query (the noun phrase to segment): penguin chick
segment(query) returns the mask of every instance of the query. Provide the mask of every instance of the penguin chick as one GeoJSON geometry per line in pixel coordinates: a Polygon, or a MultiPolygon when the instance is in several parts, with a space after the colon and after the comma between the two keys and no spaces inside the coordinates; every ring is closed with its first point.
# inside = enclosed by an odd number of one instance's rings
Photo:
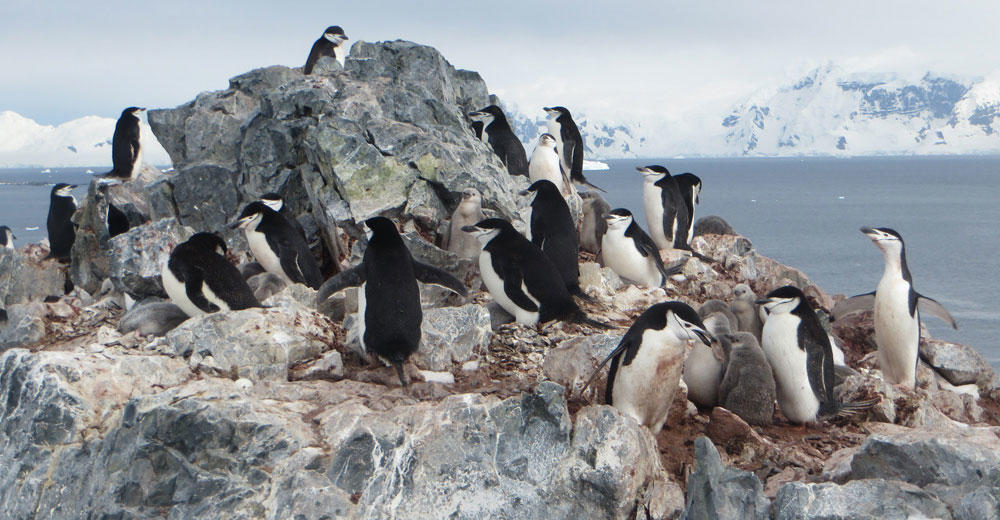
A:
{"type": "Polygon", "coordinates": [[[737,415],[749,424],[760,426],[766,426],[772,424],[776,395],[776,387],[771,368],[762,349],[753,335],[744,331],[729,335],[724,335],[721,339],[729,344],[728,362],[719,389],[719,404],[737,415]]]}
{"type": "Polygon", "coordinates": [[[483,219],[482,204],[482,196],[477,189],[471,187],[463,189],[462,198],[452,215],[447,239],[443,245],[446,250],[453,252],[462,258],[473,259],[478,258],[480,247],[475,236],[462,230],[464,226],[473,225],[483,219]]]}
{"type": "Polygon", "coordinates": [[[742,283],[735,286],[733,290],[734,299],[729,308],[736,317],[738,321],[738,330],[742,332],[747,332],[752,334],[760,341],[761,332],[763,324],[760,316],[761,312],[756,302],[758,297],[747,284],[742,283]]]}

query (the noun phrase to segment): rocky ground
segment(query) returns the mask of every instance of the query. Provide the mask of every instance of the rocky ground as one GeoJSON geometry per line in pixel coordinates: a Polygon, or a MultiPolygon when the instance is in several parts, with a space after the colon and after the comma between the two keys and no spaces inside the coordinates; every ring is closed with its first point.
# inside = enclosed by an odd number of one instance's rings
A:
{"type": "Polygon", "coordinates": [[[770,427],[752,427],[724,409],[696,410],[680,391],[665,429],[656,436],[602,402],[604,377],[583,393],[583,384],[641,310],[656,302],[675,298],[695,305],[711,298],[730,300],[734,284],[747,283],[759,294],[792,282],[828,311],[836,301],[799,271],[757,254],[748,238],[730,235],[696,236],[694,248],[719,261],[711,265],[692,258],[665,289],[638,289],[582,254],[581,285],[593,300],[582,307],[615,326],[610,332],[562,322],[535,328],[506,324],[480,288],[475,265],[434,246],[447,216],[447,203],[426,179],[435,179],[455,194],[469,184],[483,192],[490,212],[518,220],[525,204],[515,196],[526,181],[509,177],[487,147],[467,132],[463,113],[489,103],[486,86],[474,72],[454,70],[435,50],[406,42],[356,43],[343,71],[335,64],[308,78],[295,69],[271,66],[236,77],[225,91],[204,93],[191,103],[150,114],[150,123],[178,169],[168,175],[148,169],[139,180],[106,189],[93,185],[76,218],[80,224],[71,267],[44,260],[45,246],[33,245],[0,256],[0,299],[9,316],[0,331],[0,505],[8,518],[600,518],[996,518],[1000,514],[1000,377],[969,347],[924,338],[918,389],[905,390],[884,383],[874,361],[870,314],[833,323],[833,329],[854,372],[837,389],[843,399],[881,398],[868,415],[803,427],[791,425],[779,415],[770,427]],[[357,261],[365,240],[354,222],[377,213],[395,218],[415,256],[462,276],[473,292],[465,300],[426,288],[422,347],[406,366],[412,385],[401,389],[393,371],[362,359],[351,331],[354,297],[349,293],[317,309],[311,289],[291,286],[252,309],[190,319],[160,338],[119,330],[127,307],[163,296],[157,274],[171,248],[195,231],[221,231],[237,261],[248,259],[241,236],[223,229],[242,204],[269,190],[283,193],[321,254],[336,257],[328,273],[357,261]],[[104,206],[109,200],[126,209],[136,227],[119,237],[107,237],[104,206]]]}

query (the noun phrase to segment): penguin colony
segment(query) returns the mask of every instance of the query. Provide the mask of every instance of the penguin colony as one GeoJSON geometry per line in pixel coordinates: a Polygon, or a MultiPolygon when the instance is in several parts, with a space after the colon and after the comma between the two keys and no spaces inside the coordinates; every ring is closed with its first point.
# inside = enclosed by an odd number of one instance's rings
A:
{"type": "MultiPolygon", "coordinates": [[[[612,327],[582,311],[576,299],[589,300],[579,284],[579,249],[592,253],[626,281],[659,289],[681,270],[684,260],[665,267],[661,250],[681,250],[700,257],[691,247],[695,207],[700,201],[702,180],[690,172],[673,176],[662,164],[639,167],[648,233],[639,226],[629,208],[611,209],[583,174],[584,140],[567,107],[546,107],[547,132],[541,134],[529,158],[499,105],[490,105],[470,113],[469,130],[497,156],[512,176],[527,176],[531,186],[520,194],[530,207],[525,236],[510,221],[486,215],[491,202],[473,187],[464,187],[442,247],[477,264],[485,292],[521,326],[542,327],[553,321],[567,321],[597,330],[612,327]],[[578,195],[576,187],[585,188],[580,222],[571,215],[567,200],[578,195]]],[[[736,285],[731,303],[711,300],[697,310],[679,300],[655,303],[635,318],[618,344],[592,374],[586,389],[609,362],[605,401],[657,434],[663,427],[682,379],[691,401],[701,409],[724,406],[755,426],[773,423],[775,404],[788,422],[804,424],[863,411],[874,402],[843,403],[833,394],[836,348],[805,294],[795,286],[779,287],[759,300],[749,285],[736,285]]],[[[261,301],[295,283],[317,290],[318,304],[348,287],[358,287],[358,336],[363,352],[394,368],[401,385],[409,384],[403,365],[420,347],[422,315],[418,282],[441,286],[466,299],[468,287],[452,274],[414,259],[394,222],[380,215],[356,224],[370,233],[361,262],[325,280],[297,216],[306,209],[287,207],[279,194],[268,193],[247,204],[229,227],[242,230],[255,261],[238,268],[229,261],[227,243],[218,233],[199,232],[174,248],[160,275],[170,302],[151,303],[125,317],[122,330],[161,335],[189,317],[261,307],[261,301]]],[[[873,308],[879,365],[888,383],[914,386],[921,310],[958,326],[941,304],[914,291],[901,234],[889,228],[862,228],[883,254],[886,269],[875,291],[846,300],[834,310],[834,318],[873,308]]],[[[122,111],[112,138],[113,169],[101,176],[121,183],[134,179],[142,163],[140,107],[129,107],[122,111]]],[[[69,262],[75,234],[73,184],[56,184],[51,191],[48,227],[51,259],[69,262]]],[[[309,75],[322,57],[331,57],[345,66],[347,36],[340,26],[329,26],[313,45],[302,73],[309,75]]],[[[107,221],[110,236],[128,231],[128,216],[109,202],[107,221]]],[[[8,227],[0,225],[0,249],[12,249],[15,237],[8,227]]]]}

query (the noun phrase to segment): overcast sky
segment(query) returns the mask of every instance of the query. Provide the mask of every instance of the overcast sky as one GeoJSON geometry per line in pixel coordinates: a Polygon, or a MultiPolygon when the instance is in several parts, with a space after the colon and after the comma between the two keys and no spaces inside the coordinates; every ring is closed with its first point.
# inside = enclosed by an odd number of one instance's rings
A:
{"type": "Polygon", "coordinates": [[[937,72],[982,77],[1000,68],[1000,5],[995,2],[856,1],[820,2],[784,1],[748,2],[695,1],[683,2],[517,2],[376,2],[239,2],[203,1],[131,2],[46,1],[0,3],[0,110],[12,110],[50,125],[88,114],[116,117],[124,106],[171,107],[192,99],[198,92],[226,88],[228,78],[256,67],[277,64],[302,66],[312,43],[327,25],[342,25],[352,41],[405,39],[436,46],[454,66],[480,71],[492,91],[531,114],[543,105],[561,104],[583,113],[655,113],[670,117],[694,110],[721,109],[762,86],[791,78],[829,59],[859,69],[937,72]]]}

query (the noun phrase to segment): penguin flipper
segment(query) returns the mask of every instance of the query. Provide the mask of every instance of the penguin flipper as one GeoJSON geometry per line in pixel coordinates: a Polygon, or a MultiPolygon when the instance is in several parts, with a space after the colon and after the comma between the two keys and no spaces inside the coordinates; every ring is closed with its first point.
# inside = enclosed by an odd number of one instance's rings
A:
{"type": "Polygon", "coordinates": [[[941,319],[957,330],[957,323],[944,306],[935,300],[918,294],[917,297],[917,303],[919,310],[935,316],[941,319]]]}
{"type": "Polygon", "coordinates": [[[806,352],[806,364],[807,374],[811,389],[820,403],[836,403],[833,391],[835,380],[832,356],[832,348],[829,343],[829,338],[818,321],[812,322],[806,321],[800,324],[798,331],[799,346],[806,352]]]}
{"type": "Polygon", "coordinates": [[[856,295],[846,299],[835,305],[833,311],[833,320],[836,321],[850,314],[871,310],[874,308],[875,296],[875,291],[872,292],[856,295]]]}
{"type": "Polygon", "coordinates": [[[533,312],[539,312],[539,307],[527,295],[524,291],[524,279],[523,274],[518,266],[510,258],[504,259],[507,261],[497,262],[498,258],[494,255],[493,260],[493,265],[494,269],[504,282],[504,291],[508,298],[520,308],[533,312]]]}
{"type": "MultiPolygon", "coordinates": [[[[589,387],[596,378],[605,365],[611,360],[616,358],[628,348],[627,338],[623,338],[621,342],[604,358],[594,370],[586,382],[581,390],[581,395],[589,387]]],[[[617,360],[613,364],[609,375],[608,386],[612,386],[612,377],[617,368],[618,363],[617,360]]],[[[610,391],[607,391],[607,400],[610,405],[610,391]]]]}
{"type": "Polygon", "coordinates": [[[437,285],[450,290],[462,296],[467,296],[467,290],[462,282],[452,275],[436,267],[413,260],[412,264],[415,276],[421,283],[437,285]]]}
{"type": "Polygon", "coordinates": [[[191,302],[201,310],[207,313],[213,313],[221,310],[218,306],[208,301],[203,293],[204,280],[200,273],[189,273],[185,282],[185,292],[191,302]]]}
{"type": "Polygon", "coordinates": [[[366,274],[364,268],[364,263],[359,265],[347,270],[340,272],[328,280],[319,288],[316,299],[317,303],[322,303],[332,295],[337,292],[349,287],[358,287],[366,281],[366,274]]]}

